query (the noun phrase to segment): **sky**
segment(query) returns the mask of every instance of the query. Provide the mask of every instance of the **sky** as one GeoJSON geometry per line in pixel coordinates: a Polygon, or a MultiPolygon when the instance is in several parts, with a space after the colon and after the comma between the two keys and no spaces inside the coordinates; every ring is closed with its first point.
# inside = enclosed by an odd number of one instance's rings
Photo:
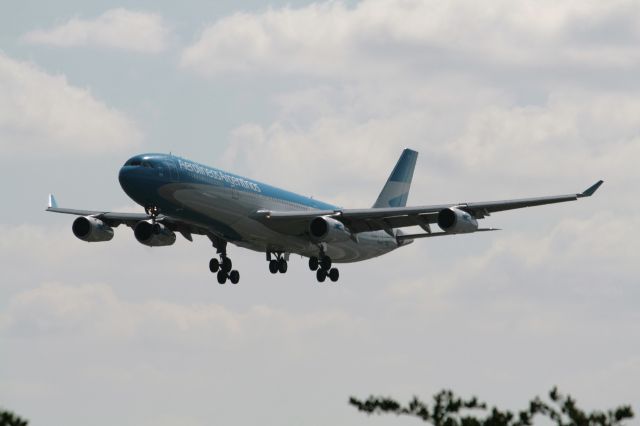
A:
{"type": "Polygon", "coordinates": [[[640,414],[640,280],[637,273],[640,248],[640,171],[640,6],[636,0],[446,1],[222,1],[28,2],[3,3],[0,15],[0,170],[3,212],[0,219],[0,403],[39,425],[235,425],[418,424],[417,420],[365,416],[348,405],[348,396],[389,395],[404,401],[415,395],[426,399],[444,387],[510,409],[518,409],[556,385],[588,409],[605,409],[627,402],[640,414]],[[140,152],[169,152],[346,207],[365,208],[372,204],[404,147],[420,151],[408,204],[414,205],[501,199],[580,192],[600,178],[606,182],[594,197],[576,202],[495,214],[481,222],[503,231],[423,240],[371,261],[341,266],[338,284],[318,284],[302,258],[292,255],[287,275],[270,275],[264,255],[231,246],[229,252],[243,279],[238,286],[220,286],[206,266],[214,251],[206,237],[189,242],[180,237],[173,247],[149,248],[136,243],[131,230],[120,226],[110,243],[85,243],[72,236],[70,216],[45,213],[47,194],[53,191],[62,207],[124,211],[141,211],[120,189],[116,174],[126,159],[140,152]]]}

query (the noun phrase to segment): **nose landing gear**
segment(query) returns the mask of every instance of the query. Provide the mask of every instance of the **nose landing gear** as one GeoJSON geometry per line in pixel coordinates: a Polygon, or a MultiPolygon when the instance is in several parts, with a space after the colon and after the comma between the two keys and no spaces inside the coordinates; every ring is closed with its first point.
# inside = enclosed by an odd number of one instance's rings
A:
{"type": "Polygon", "coordinates": [[[283,274],[287,272],[288,268],[288,260],[289,254],[280,252],[266,252],[266,258],[269,263],[269,269],[272,274],[281,273],[283,274]],[[273,254],[276,258],[271,258],[273,254]]]}

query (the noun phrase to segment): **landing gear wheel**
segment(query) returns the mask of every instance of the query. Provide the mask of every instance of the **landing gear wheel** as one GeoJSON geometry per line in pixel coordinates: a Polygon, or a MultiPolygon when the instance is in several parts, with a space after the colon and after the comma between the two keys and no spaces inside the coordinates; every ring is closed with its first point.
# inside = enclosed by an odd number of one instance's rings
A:
{"type": "Polygon", "coordinates": [[[238,284],[240,277],[240,275],[238,271],[236,270],[232,270],[229,275],[229,279],[233,285],[238,284]]]}
{"type": "Polygon", "coordinates": [[[232,267],[232,263],[231,259],[225,256],[226,257],[222,257],[222,263],[221,268],[225,273],[229,273],[230,270],[231,272],[232,267]]]}
{"type": "Polygon", "coordinates": [[[220,267],[220,264],[217,258],[212,258],[209,263],[209,268],[212,273],[217,273],[220,267]]]}
{"type": "Polygon", "coordinates": [[[328,273],[328,275],[331,281],[334,282],[338,281],[339,277],[339,270],[336,268],[331,268],[328,273]]]}
{"type": "Polygon", "coordinates": [[[319,261],[317,257],[310,257],[309,260],[309,267],[311,271],[315,271],[318,269],[319,265],[319,261]]]}
{"type": "Polygon", "coordinates": [[[225,284],[227,280],[227,274],[225,271],[221,270],[217,272],[217,279],[219,284],[225,284]]]}
{"type": "Polygon", "coordinates": [[[316,273],[316,275],[318,282],[324,282],[327,276],[327,274],[326,270],[322,269],[318,269],[316,273]]]}
{"type": "Polygon", "coordinates": [[[326,271],[328,271],[331,267],[332,263],[330,258],[327,256],[325,255],[320,258],[320,266],[326,271]]]}
{"type": "Polygon", "coordinates": [[[269,263],[269,269],[272,274],[276,274],[277,273],[279,269],[279,265],[277,260],[271,260],[269,263]]]}
{"type": "Polygon", "coordinates": [[[281,258],[278,261],[278,271],[283,274],[287,272],[288,267],[287,262],[285,259],[281,258]]]}

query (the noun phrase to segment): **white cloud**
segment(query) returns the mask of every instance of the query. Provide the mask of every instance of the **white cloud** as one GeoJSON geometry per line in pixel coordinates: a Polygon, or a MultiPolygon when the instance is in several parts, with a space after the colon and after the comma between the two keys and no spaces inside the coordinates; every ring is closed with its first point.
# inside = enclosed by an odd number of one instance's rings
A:
{"type": "MultiPolygon", "coordinates": [[[[323,409],[310,423],[383,424],[389,419],[364,417],[346,405],[345,397],[376,392],[427,397],[444,386],[468,395],[474,393],[499,406],[517,406],[556,383],[593,409],[634,401],[638,380],[637,304],[638,202],[632,191],[640,184],[636,166],[640,130],[636,75],[618,72],[637,65],[637,11],[631,2],[500,2],[361,2],[351,6],[338,2],[231,15],[216,22],[183,54],[182,65],[206,74],[243,70],[259,91],[249,96],[229,78],[231,94],[255,121],[237,126],[223,159],[218,144],[192,148],[206,150],[232,170],[347,206],[370,206],[403,146],[420,150],[410,204],[540,195],[582,189],[596,178],[607,180],[595,197],[574,203],[496,214],[482,223],[505,231],[418,241],[394,253],[366,262],[341,266],[340,284],[318,284],[302,259],[292,256],[288,275],[269,275],[263,254],[230,247],[233,262],[243,275],[239,286],[219,286],[206,267],[213,250],[205,237],[164,249],[140,246],[128,228],[120,227],[109,244],[88,244],[75,239],[69,227],[73,218],[42,213],[48,225],[0,226],[0,258],[4,268],[0,312],[0,338],[6,351],[0,397],[31,416],[36,424],[63,417],[68,424],[81,424],[107,402],[120,410],[96,420],[100,424],[188,423],[282,424],[283,413],[296,425],[323,400],[323,409]],[[265,91],[272,98],[267,115],[255,109],[265,91]],[[165,406],[161,420],[148,415],[165,406]],[[290,78],[292,72],[321,78],[290,78]],[[272,86],[272,78],[286,77],[272,86]]],[[[67,151],[76,146],[42,124],[42,113],[29,124],[67,151]]],[[[19,63],[20,75],[45,74],[31,66],[19,63]]],[[[61,77],[50,77],[62,88],[70,86],[61,77]]],[[[0,104],[22,109],[18,101],[0,104]]],[[[24,135],[11,140],[33,142],[24,135]]]]}
{"type": "Polygon", "coordinates": [[[362,78],[368,75],[378,76],[399,68],[413,69],[417,72],[440,70],[457,63],[463,70],[469,61],[479,64],[500,64],[508,66],[557,66],[572,65],[602,68],[639,66],[640,55],[635,47],[640,40],[640,34],[637,30],[640,13],[632,0],[623,0],[604,3],[596,1],[540,2],[495,1],[490,4],[459,0],[446,3],[416,0],[394,1],[364,0],[351,7],[339,1],[313,3],[305,7],[272,9],[259,13],[237,13],[219,20],[203,31],[199,39],[183,52],[182,65],[205,74],[242,71],[248,73],[269,71],[327,76],[362,78]],[[592,35],[610,30],[625,34],[625,43],[592,35]]]}
{"type": "Polygon", "coordinates": [[[622,192],[624,187],[638,183],[639,176],[633,173],[636,158],[640,155],[640,104],[633,94],[587,90],[551,92],[543,104],[523,106],[490,91],[481,96],[482,87],[459,84],[445,84],[444,90],[462,89],[444,97],[426,81],[419,96],[403,86],[396,86],[398,100],[376,91],[370,87],[357,89],[357,96],[347,101],[318,92],[309,92],[288,98],[274,122],[268,125],[246,124],[235,129],[225,155],[225,162],[245,173],[297,191],[313,191],[315,195],[348,207],[365,207],[374,199],[403,147],[412,147],[420,153],[410,202],[424,204],[466,199],[470,201],[511,196],[542,195],[549,191],[561,193],[582,190],[599,178],[607,180],[606,191],[622,192]],[[471,91],[475,99],[463,99],[471,91]],[[382,113],[377,105],[384,105],[382,113]]]}
{"type": "Polygon", "coordinates": [[[158,53],[164,51],[167,47],[169,42],[170,30],[159,14],[134,11],[121,8],[108,10],[95,19],[87,19],[73,18],[66,23],[49,30],[35,30],[24,35],[23,39],[28,43],[49,45],[60,47],[93,46],[127,50],[146,53],[158,53]]]}
{"type": "Polygon", "coordinates": [[[229,344],[234,341],[238,343],[245,340],[284,339],[322,329],[346,334],[355,333],[358,320],[347,313],[336,310],[303,313],[298,315],[263,305],[253,305],[243,312],[234,311],[220,304],[210,303],[181,304],[153,299],[141,302],[129,302],[118,297],[110,286],[105,284],[86,284],[74,286],[56,283],[47,283],[38,287],[18,293],[8,301],[8,305],[0,317],[0,331],[7,335],[31,336],[72,335],[82,334],[94,338],[122,340],[151,339],[170,342],[178,340],[219,339],[229,344]]]}
{"type": "Polygon", "coordinates": [[[48,74],[31,64],[15,60],[0,52],[0,90],[3,94],[0,98],[0,146],[6,155],[16,155],[28,153],[32,155],[54,155],[75,153],[84,154],[98,154],[118,151],[136,146],[140,143],[142,136],[135,124],[122,113],[95,99],[89,90],[72,86],[62,74],[55,76],[48,74]]]}
{"type": "Polygon", "coordinates": [[[477,111],[470,116],[462,134],[445,145],[447,153],[467,169],[482,170],[489,173],[504,174],[514,177],[560,176],[582,170],[589,171],[594,178],[600,177],[622,181],[634,180],[630,173],[635,167],[633,159],[640,156],[640,102],[635,94],[581,90],[572,92],[561,91],[552,92],[545,105],[531,106],[491,106],[477,111]]]}

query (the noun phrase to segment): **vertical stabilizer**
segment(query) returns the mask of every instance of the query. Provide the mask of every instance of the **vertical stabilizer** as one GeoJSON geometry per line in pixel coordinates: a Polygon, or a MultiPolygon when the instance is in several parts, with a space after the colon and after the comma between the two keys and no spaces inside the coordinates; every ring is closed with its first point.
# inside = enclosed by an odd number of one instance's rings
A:
{"type": "Polygon", "coordinates": [[[409,149],[405,149],[399,159],[381,192],[373,206],[374,208],[393,207],[402,207],[406,206],[408,195],[418,154],[417,152],[409,149]]]}

